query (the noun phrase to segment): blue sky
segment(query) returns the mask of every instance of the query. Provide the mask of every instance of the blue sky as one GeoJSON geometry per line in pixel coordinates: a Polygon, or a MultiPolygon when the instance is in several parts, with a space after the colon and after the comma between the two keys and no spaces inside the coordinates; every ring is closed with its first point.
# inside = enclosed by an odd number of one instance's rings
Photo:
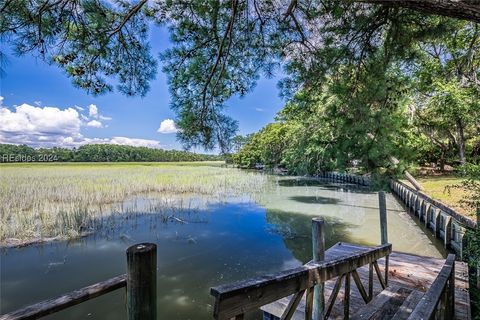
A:
{"type": "MultiPolygon", "coordinates": [[[[43,127],[41,141],[52,144],[54,140],[49,139],[48,134],[66,136],[62,126],[85,141],[109,141],[115,137],[131,138],[158,141],[160,147],[179,149],[183,147],[176,140],[175,133],[157,133],[162,120],[175,118],[169,107],[170,99],[165,75],[159,70],[156,80],[151,83],[151,91],[143,98],[139,97],[129,98],[117,92],[95,97],[73,86],[62,70],[54,66],[50,66],[30,55],[20,57],[9,55],[5,69],[7,74],[1,79],[1,91],[3,110],[0,121],[0,143],[24,143],[34,145],[41,145],[38,130],[32,129],[37,138],[32,139],[27,129],[21,127],[25,119],[19,117],[16,107],[26,103],[30,107],[22,109],[28,118],[40,108],[53,107],[65,112],[69,107],[72,114],[74,106],[81,107],[75,109],[81,121],[80,125],[58,119],[66,115],[55,110],[50,110],[50,122],[43,127]],[[94,104],[98,110],[97,115],[89,116],[88,106],[94,104]],[[10,134],[2,134],[2,122],[4,131],[8,125],[10,134]]],[[[273,119],[284,103],[279,97],[277,86],[279,76],[272,79],[261,79],[253,91],[243,98],[234,97],[228,101],[226,113],[239,121],[240,134],[250,133],[258,130],[273,119]]],[[[151,33],[151,46],[155,56],[169,46],[168,31],[154,26],[151,33]]]]}

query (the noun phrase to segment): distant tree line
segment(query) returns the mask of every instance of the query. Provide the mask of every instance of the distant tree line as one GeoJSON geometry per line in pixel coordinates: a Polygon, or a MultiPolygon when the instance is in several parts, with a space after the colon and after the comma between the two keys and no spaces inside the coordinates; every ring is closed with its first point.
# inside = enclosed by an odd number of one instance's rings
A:
{"type": "Polygon", "coordinates": [[[163,162],[186,161],[205,161],[222,160],[221,156],[204,154],[199,154],[186,151],[155,149],[146,147],[141,147],[107,144],[90,144],[71,149],[58,147],[37,149],[24,145],[0,144],[0,162],[52,162],[56,161],[61,162],[163,162]]]}

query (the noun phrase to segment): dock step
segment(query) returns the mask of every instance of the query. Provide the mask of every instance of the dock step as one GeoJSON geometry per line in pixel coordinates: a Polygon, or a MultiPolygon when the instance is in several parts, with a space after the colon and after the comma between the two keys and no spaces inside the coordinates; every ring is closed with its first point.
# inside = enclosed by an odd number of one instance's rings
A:
{"type": "Polygon", "coordinates": [[[393,320],[406,320],[410,315],[415,308],[416,306],[424,295],[424,293],[416,290],[413,290],[410,294],[406,299],[395,315],[392,319],[393,320]]]}
{"type": "Polygon", "coordinates": [[[422,292],[401,286],[396,285],[392,285],[381,292],[370,302],[363,308],[356,313],[350,318],[353,320],[363,320],[367,319],[371,320],[382,319],[406,320],[423,296],[422,292]]]}

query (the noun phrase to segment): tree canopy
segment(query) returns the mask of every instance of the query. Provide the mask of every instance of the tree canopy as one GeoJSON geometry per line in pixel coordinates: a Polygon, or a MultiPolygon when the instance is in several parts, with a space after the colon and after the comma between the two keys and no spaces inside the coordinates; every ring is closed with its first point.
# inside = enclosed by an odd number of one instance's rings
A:
{"type": "MultiPolygon", "coordinates": [[[[162,66],[167,75],[181,141],[188,147],[200,145],[209,148],[219,145],[222,150],[227,151],[238,124],[224,113],[226,101],[234,95],[242,96],[252,89],[260,75],[271,76],[279,66],[284,67],[287,76],[281,83],[282,94],[289,99],[300,90],[314,95],[329,82],[348,77],[358,80],[347,84],[332,84],[329,89],[344,87],[336,96],[345,103],[353,95],[359,99],[354,105],[359,107],[360,99],[366,99],[365,82],[369,68],[379,68],[375,73],[384,81],[402,82],[403,77],[412,75],[410,68],[418,62],[418,46],[445,40],[442,35],[470,28],[476,35],[464,44],[471,60],[477,61],[479,6],[469,1],[448,0],[436,1],[394,0],[332,1],[302,1],[210,0],[206,1],[52,0],[2,0],[0,4],[2,41],[19,54],[32,53],[63,69],[75,85],[94,94],[100,94],[114,90],[114,83],[120,91],[128,95],[145,95],[156,73],[157,63],[150,50],[148,34],[151,23],[166,25],[170,30],[172,47],[161,54],[162,66]],[[447,17],[466,19],[461,21],[447,17]]],[[[392,98],[386,94],[381,97],[375,94],[369,101],[392,98]]],[[[475,78],[478,73],[478,65],[475,61],[475,78]]],[[[452,83],[449,77],[444,83],[452,83]]]]}

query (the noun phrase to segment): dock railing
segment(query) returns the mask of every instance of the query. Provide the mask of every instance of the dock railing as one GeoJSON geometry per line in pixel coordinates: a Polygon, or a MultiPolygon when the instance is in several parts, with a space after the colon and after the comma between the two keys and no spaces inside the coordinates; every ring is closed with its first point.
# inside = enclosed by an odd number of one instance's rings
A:
{"type": "Polygon", "coordinates": [[[348,255],[333,259],[329,259],[322,261],[315,261],[323,258],[324,242],[323,219],[312,219],[314,259],[303,266],[269,275],[211,288],[211,295],[215,297],[214,314],[214,319],[243,319],[245,313],[255,310],[263,306],[285,297],[292,296],[281,318],[286,320],[292,318],[302,298],[306,293],[305,314],[305,319],[328,319],[344,280],[345,285],[344,304],[344,316],[348,320],[350,305],[350,280],[353,279],[363,299],[367,304],[373,297],[373,273],[375,272],[383,289],[388,285],[388,257],[392,251],[392,245],[387,243],[348,255]],[[337,278],[333,291],[327,303],[324,302],[323,289],[324,282],[337,278]],[[362,284],[357,269],[369,264],[369,279],[367,290],[362,284]],[[381,272],[377,261],[382,258],[386,258],[385,275],[381,272]]]}
{"type": "Polygon", "coordinates": [[[127,273],[71,292],[52,299],[46,300],[20,309],[0,316],[0,320],[37,319],[62,310],[122,288],[126,288],[128,320],[156,320],[156,282],[157,248],[155,244],[149,243],[142,243],[129,247],[126,252],[127,258],[127,273]]]}
{"type": "Polygon", "coordinates": [[[426,320],[435,319],[454,319],[455,293],[455,254],[449,254],[440,272],[429,289],[424,295],[407,320],[415,320],[422,319],[426,320]]]}

